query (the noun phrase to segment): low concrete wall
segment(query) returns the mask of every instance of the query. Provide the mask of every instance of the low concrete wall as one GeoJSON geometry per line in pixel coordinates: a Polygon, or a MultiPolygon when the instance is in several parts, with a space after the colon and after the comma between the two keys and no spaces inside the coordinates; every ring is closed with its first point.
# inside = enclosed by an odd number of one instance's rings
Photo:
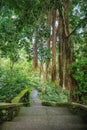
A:
{"type": "Polygon", "coordinates": [[[46,101],[42,101],[42,105],[47,106],[60,107],[65,107],[69,108],[70,111],[74,114],[76,114],[82,118],[83,118],[83,120],[87,122],[87,105],[85,105],[77,103],[72,102],[70,103],[67,102],[65,103],[54,102],[48,101],[50,102],[46,101]]]}
{"type": "Polygon", "coordinates": [[[1,123],[5,121],[9,121],[13,119],[18,113],[20,109],[21,106],[28,106],[29,104],[29,94],[30,96],[28,88],[27,88],[25,89],[18,94],[14,99],[12,99],[11,103],[0,103],[0,121],[1,123]]]}

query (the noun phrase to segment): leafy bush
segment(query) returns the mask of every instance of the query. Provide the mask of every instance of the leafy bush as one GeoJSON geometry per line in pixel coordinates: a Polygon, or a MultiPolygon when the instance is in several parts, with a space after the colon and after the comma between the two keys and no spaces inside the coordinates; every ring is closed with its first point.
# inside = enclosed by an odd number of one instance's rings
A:
{"type": "Polygon", "coordinates": [[[79,58],[78,59],[78,60],[72,64],[71,70],[71,74],[74,79],[76,82],[76,86],[75,90],[73,94],[76,95],[78,95],[79,99],[79,102],[87,104],[87,95],[86,97],[87,93],[87,58],[85,57],[81,58],[83,59],[79,58]]]}
{"type": "Polygon", "coordinates": [[[1,68],[0,73],[0,101],[3,102],[3,101],[6,102],[10,102],[13,97],[15,96],[22,90],[26,87],[29,86],[29,82],[30,84],[29,79],[23,74],[19,72],[21,71],[17,70],[14,70],[13,75],[11,75],[9,70],[7,69],[5,69],[1,68]]]}
{"type": "Polygon", "coordinates": [[[41,92],[41,99],[46,101],[57,102],[67,102],[67,97],[66,93],[63,92],[59,93],[58,82],[55,82],[55,84],[52,84],[49,80],[46,84],[45,88],[45,92],[42,94],[41,92]]]}

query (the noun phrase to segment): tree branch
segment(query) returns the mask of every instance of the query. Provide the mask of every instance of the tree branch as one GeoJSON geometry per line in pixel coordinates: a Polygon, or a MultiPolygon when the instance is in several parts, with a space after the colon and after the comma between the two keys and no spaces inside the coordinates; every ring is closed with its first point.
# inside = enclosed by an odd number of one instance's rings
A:
{"type": "Polygon", "coordinates": [[[81,26],[82,22],[85,22],[83,21],[87,20],[87,17],[86,17],[84,18],[83,18],[73,30],[67,37],[68,38],[74,33],[79,26],[81,26]]]}

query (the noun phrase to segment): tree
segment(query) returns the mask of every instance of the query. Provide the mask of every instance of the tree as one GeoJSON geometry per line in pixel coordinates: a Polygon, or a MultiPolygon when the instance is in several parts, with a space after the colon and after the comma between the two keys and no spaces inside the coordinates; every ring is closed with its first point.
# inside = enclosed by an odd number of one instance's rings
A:
{"type": "MultiPolygon", "coordinates": [[[[55,82],[56,78],[56,64],[57,66],[56,57],[56,40],[58,43],[58,48],[59,56],[58,54],[59,64],[59,85],[62,91],[63,87],[67,92],[69,97],[69,100],[73,100],[72,93],[77,90],[76,85],[77,87],[77,82],[75,78],[72,76],[70,68],[71,64],[79,58],[75,57],[75,48],[81,46],[76,42],[85,38],[80,39],[79,35],[79,32],[83,33],[80,36],[83,37],[83,35],[86,35],[85,30],[86,27],[87,29],[87,5],[86,0],[79,0],[81,1],[75,0],[54,0],[56,1],[48,0],[41,1],[39,0],[32,1],[26,0],[21,0],[21,2],[16,0],[10,1],[12,0],[2,0],[3,5],[9,8],[14,12],[18,18],[17,22],[14,26],[12,22],[12,26],[15,27],[17,23],[18,28],[20,32],[24,30],[25,31],[27,27],[28,32],[26,36],[27,36],[30,41],[35,33],[35,37],[36,41],[34,45],[34,66],[36,69],[38,60],[41,64],[42,67],[44,63],[46,68],[44,72],[46,77],[48,77],[48,73],[49,63],[51,56],[50,57],[50,52],[52,52],[52,64],[51,69],[52,73],[51,74],[51,78],[52,82],[55,82]],[[56,20],[58,21],[58,35],[56,38],[56,28],[55,24],[56,20]],[[48,22],[49,12],[50,14],[50,20],[52,22],[48,22]],[[52,51],[51,48],[51,41],[52,43],[52,51]],[[57,15],[58,15],[58,19],[57,20],[57,15]]],[[[10,42],[11,39],[9,34],[9,40],[6,36],[4,40],[10,42]]],[[[14,38],[14,35],[11,35],[13,40],[14,41],[15,41],[16,33],[14,38]]],[[[30,47],[27,43],[26,51],[28,47],[28,51],[30,47]]],[[[8,35],[8,31],[7,29],[7,33],[8,35]]]]}
{"type": "Polygon", "coordinates": [[[48,25],[49,29],[50,33],[49,31],[49,36],[47,40],[47,44],[48,52],[49,56],[47,56],[46,65],[46,78],[48,81],[49,77],[49,69],[50,65],[51,53],[50,54],[51,46],[51,31],[52,19],[51,12],[49,12],[48,15],[48,25]]]}
{"type": "Polygon", "coordinates": [[[10,59],[10,69],[12,73],[14,63],[18,60],[19,56],[18,51],[19,47],[18,43],[19,39],[18,36],[18,32],[16,24],[16,20],[17,19],[13,18],[13,11],[10,11],[8,7],[3,7],[1,11],[1,15],[0,20],[1,18],[0,23],[0,31],[1,43],[0,47],[1,53],[2,56],[10,59]]]}
{"type": "Polygon", "coordinates": [[[38,66],[38,58],[37,45],[37,41],[38,40],[34,39],[33,51],[34,55],[33,53],[33,58],[34,70],[36,70],[38,66]]]}
{"type": "Polygon", "coordinates": [[[55,82],[56,78],[56,24],[55,26],[56,20],[56,10],[54,9],[52,9],[52,82],[55,82]]]}

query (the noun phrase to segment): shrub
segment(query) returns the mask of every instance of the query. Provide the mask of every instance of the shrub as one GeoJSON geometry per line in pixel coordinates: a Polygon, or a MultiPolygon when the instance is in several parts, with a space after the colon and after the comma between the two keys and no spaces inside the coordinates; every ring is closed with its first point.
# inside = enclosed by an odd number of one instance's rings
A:
{"type": "Polygon", "coordinates": [[[8,70],[1,69],[0,72],[0,101],[3,102],[3,101],[6,102],[10,102],[13,97],[15,96],[22,90],[27,86],[29,86],[29,79],[23,74],[19,72],[21,71],[15,70],[13,73],[13,75],[10,75],[10,71],[7,69],[8,70]]]}
{"type": "Polygon", "coordinates": [[[79,99],[80,102],[85,103],[87,104],[87,95],[86,97],[87,93],[87,58],[81,58],[83,59],[78,59],[77,61],[72,64],[71,70],[71,74],[74,79],[76,82],[76,88],[74,92],[73,93],[74,95],[78,95],[79,99]]]}

